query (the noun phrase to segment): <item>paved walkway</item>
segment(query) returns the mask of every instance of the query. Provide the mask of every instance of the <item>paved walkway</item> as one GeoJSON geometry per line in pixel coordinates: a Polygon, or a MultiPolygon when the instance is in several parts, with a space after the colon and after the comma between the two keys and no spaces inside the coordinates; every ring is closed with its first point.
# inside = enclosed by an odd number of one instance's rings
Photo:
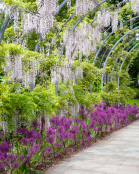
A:
{"type": "Polygon", "coordinates": [[[92,147],[90,147],[68,159],[67,159],[60,164],[50,169],[45,173],[48,174],[139,174],[139,120],[137,121],[118,131],[117,131],[104,139],[98,142],[92,147]]]}

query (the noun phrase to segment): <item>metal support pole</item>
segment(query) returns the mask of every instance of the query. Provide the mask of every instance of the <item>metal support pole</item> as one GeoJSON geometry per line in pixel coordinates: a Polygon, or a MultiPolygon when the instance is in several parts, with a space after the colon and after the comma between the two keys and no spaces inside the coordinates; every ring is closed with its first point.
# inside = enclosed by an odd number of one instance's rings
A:
{"type": "MultiPolygon", "coordinates": [[[[120,72],[122,68],[124,63],[128,56],[132,51],[134,49],[139,45],[139,43],[138,43],[134,46],[133,47],[128,53],[125,57],[120,67],[120,72]]],[[[118,90],[119,88],[119,81],[120,77],[118,75],[118,81],[117,86],[118,84],[118,90]]]]}
{"type": "Polygon", "coordinates": [[[102,90],[103,92],[103,81],[104,73],[103,75],[105,67],[107,63],[108,59],[110,55],[114,49],[123,38],[125,37],[131,32],[135,30],[139,29],[139,26],[134,28],[133,29],[122,36],[114,45],[110,51],[105,61],[103,68],[101,80],[102,90]]]}
{"type": "MultiPolygon", "coordinates": [[[[111,35],[112,37],[112,33],[113,35],[116,30],[112,31],[114,32],[111,32],[103,42],[99,48],[99,50],[97,52],[93,61],[93,64],[95,64],[95,62],[100,52],[100,51],[105,43],[110,37],[111,35]]],[[[139,18],[139,16],[137,16],[135,17],[130,19],[123,23],[123,25],[127,24],[129,22],[131,22],[129,21],[135,19],[139,18]]],[[[119,29],[121,27],[119,26],[116,28],[119,29]]],[[[111,27],[110,26],[110,28],[111,28],[111,27]]]]}

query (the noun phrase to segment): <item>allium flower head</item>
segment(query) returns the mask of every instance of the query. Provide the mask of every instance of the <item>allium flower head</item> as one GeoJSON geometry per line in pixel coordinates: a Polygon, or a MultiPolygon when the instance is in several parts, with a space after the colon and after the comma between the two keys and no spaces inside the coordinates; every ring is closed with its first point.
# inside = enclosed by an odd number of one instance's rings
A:
{"type": "Polygon", "coordinates": [[[67,115],[70,116],[72,115],[68,112],[67,115]]]}
{"type": "Polygon", "coordinates": [[[64,128],[62,127],[64,126],[59,126],[61,127],[57,128],[57,132],[62,133],[64,128]]]}
{"type": "Polygon", "coordinates": [[[47,149],[45,148],[43,148],[42,151],[42,153],[47,153],[47,149]]]}
{"type": "Polygon", "coordinates": [[[80,112],[80,114],[84,115],[85,114],[85,110],[83,109],[81,109],[80,112]]]}
{"type": "Polygon", "coordinates": [[[95,102],[94,107],[98,107],[98,104],[96,103],[95,102]]]}
{"type": "Polygon", "coordinates": [[[22,138],[20,142],[20,143],[24,143],[22,144],[26,146],[28,145],[28,140],[26,138],[22,138]]]}
{"type": "Polygon", "coordinates": [[[85,122],[83,121],[80,122],[82,128],[85,129],[87,128],[87,126],[85,122]]]}
{"type": "Polygon", "coordinates": [[[64,135],[62,133],[58,135],[58,139],[61,141],[63,141],[64,137],[64,135]]]}
{"type": "Polygon", "coordinates": [[[78,125],[74,126],[73,125],[73,129],[77,129],[78,131],[79,127],[78,125]]]}
{"type": "Polygon", "coordinates": [[[4,166],[4,162],[0,162],[0,171],[2,167],[3,169],[5,165],[4,166]]]}
{"type": "Polygon", "coordinates": [[[50,142],[48,143],[53,144],[55,140],[53,136],[50,136],[46,138],[47,142],[50,142]]]}
{"type": "Polygon", "coordinates": [[[90,147],[92,145],[89,143],[88,142],[87,147],[90,147]]]}
{"type": "Polygon", "coordinates": [[[14,159],[14,154],[10,153],[8,153],[6,159],[12,162],[14,159]]]}
{"type": "Polygon", "coordinates": [[[88,131],[85,129],[83,129],[82,132],[83,135],[87,136],[88,131]]]}
{"type": "Polygon", "coordinates": [[[56,148],[61,148],[61,144],[58,142],[56,142],[55,145],[56,148]]]}
{"type": "Polygon", "coordinates": [[[22,133],[22,128],[20,127],[17,128],[17,133],[22,133]]]}
{"type": "Polygon", "coordinates": [[[77,118],[74,119],[76,120],[74,120],[76,124],[77,124],[81,121],[77,118]]]}
{"type": "Polygon", "coordinates": [[[32,127],[37,128],[39,127],[39,122],[35,120],[32,122],[32,127]]]}
{"type": "Polygon", "coordinates": [[[47,151],[49,154],[52,153],[52,147],[48,147],[47,150],[47,151]]]}
{"type": "Polygon", "coordinates": [[[73,153],[73,148],[69,148],[69,152],[72,153],[73,153]]]}
{"type": "Polygon", "coordinates": [[[50,128],[47,129],[47,136],[51,136],[51,135],[55,134],[55,130],[50,127],[50,128]]]}
{"type": "Polygon", "coordinates": [[[86,140],[89,142],[92,141],[92,137],[90,136],[88,137],[87,138],[86,140]]]}
{"type": "Polygon", "coordinates": [[[0,150],[0,160],[4,161],[5,160],[5,156],[0,150]]]}
{"type": "Polygon", "coordinates": [[[59,157],[59,153],[57,151],[55,154],[56,157],[59,157]]]}
{"type": "Polygon", "coordinates": [[[40,145],[39,144],[35,144],[33,147],[36,152],[39,151],[40,151],[40,145]]]}
{"type": "Polygon", "coordinates": [[[4,141],[0,143],[0,149],[3,153],[3,151],[6,152],[7,152],[7,151],[9,148],[9,144],[5,141],[4,141]]]}
{"type": "Polygon", "coordinates": [[[56,124],[56,119],[54,118],[50,118],[50,122],[53,126],[54,125],[56,124]]]}
{"type": "Polygon", "coordinates": [[[38,142],[40,143],[38,144],[43,145],[43,142],[41,141],[38,142]]]}
{"type": "Polygon", "coordinates": [[[33,138],[29,138],[29,141],[32,146],[35,141],[35,139],[33,138]]]}
{"type": "Polygon", "coordinates": [[[34,137],[35,137],[36,140],[41,140],[42,138],[42,137],[40,132],[36,132],[34,137]]]}
{"type": "Polygon", "coordinates": [[[69,122],[67,123],[65,123],[64,127],[66,131],[70,128],[70,126],[69,122]]]}
{"type": "Polygon", "coordinates": [[[19,158],[19,162],[22,162],[25,157],[21,155],[19,158]]]}
{"type": "Polygon", "coordinates": [[[17,162],[13,162],[12,167],[13,165],[14,170],[15,169],[19,167],[19,163],[17,162]]]}
{"type": "Polygon", "coordinates": [[[70,127],[73,123],[73,120],[71,119],[69,119],[69,121],[70,127]]]}
{"type": "Polygon", "coordinates": [[[31,153],[31,155],[34,155],[36,151],[35,151],[34,147],[30,147],[28,150],[29,153],[31,153]]]}

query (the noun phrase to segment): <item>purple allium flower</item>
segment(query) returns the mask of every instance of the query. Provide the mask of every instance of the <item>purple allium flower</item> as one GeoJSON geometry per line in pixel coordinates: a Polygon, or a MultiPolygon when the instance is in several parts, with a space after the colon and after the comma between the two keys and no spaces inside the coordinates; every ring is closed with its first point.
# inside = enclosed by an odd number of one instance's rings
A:
{"type": "Polygon", "coordinates": [[[61,142],[62,140],[63,142],[64,136],[63,134],[59,134],[58,137],[58,138],[61,142]]]}
{"type": "Polygon", "coordinates": [[[32,123],[32,127],[37,128],[39,127],[39,121],[38,123],[35,119],[32,123]]]}
{"type": "Polygon", "coordinates": [[[74,136],[73,135],[72,133],[68,133],[70,134],[68,135],[70,139],[74,136]]]}
{"type": "Polygon", "coordinates": [[[0,162],[0,171],[2,167],[3,169],[5,165],[4,166],[4,162],[0,162]]]}
{"type": "Polygon", "coordinates": [[[20,127],[17,128],[17,133],[22,133],[22,128],[20,127]]]}
{"type": "Polygon", "coordinates": [[[5,141],[4,141],[0,143],[0,150],[6,152],[9,148],[9,144],[5,141]]]}
{"type": "Polygon", "coordinates": [[[69,152],[72,153],[73,153],[73,148],[69,148],[69,152]]]}
{"type": "Polygon", "coordinates": [[[37,153],[37,151],[40,151],[40,145],[39,144],[35,144],[33,147],[37,153]]]}
{"type": "Polygon", "coordinates": [[[69,124],[72,125],[73,124],[73,120],[71,119],[69,119],[69,124]]]}
{"type": "Polygon", "coordinates": [[[35,154],[35,150],[34,147],[30,147],[28,150],[29,154],[30,152],[32,156],[33,155],[35,154]]]}
{"type": "Polygon", "coordinates": [[[89,142],[92,141],[92,137],[90,136],[88,137],[87,138],[86,140],[89,142]]]}
{"type": "Polygon", "coordinates": [[[90,147],[92,145],[89,143],[88,142],[87,147],[90,147]]]}
{"type": "Polygon", "coordinates": [[[32,146],[35,141],[35,139],[33,138],[29,138],[29,142],[30,142],[32,146]]]}
{"type": "Polygon", "coordinates": [[[64,117],[61,117],[61,123],[63,123],[64,121],[64,123],[68,122],[68,119],[64,117]]]}
{"type": "Polygon", "coordinates": [[[68,112],[67,115],[70,116],[72,115],[68,112]]]}
{"type": "Polygon", "coordinates": [[[76,135],[77,131],[75,130],[70,129],[69,132],[70,133],[76,135]]]}
{"type": "Polygon", "coordinates": [[[50,128],[47,129],[47,136],[51,136],[51,135],[55,134],[55,130],[50,127],[50,128]]]}
{"type": "Polygon", "coordinates": [[[55,140],[53,136],[50,136],[46,138],[47,142],[50,142],[48,143],[53,144],[55,140]]]}
{"type": "Polygon", "coordinates": [[[54,125],[56,124],[56,119],[54,118],[50,118],[50,122],[53,126],[54,125]]]}
{"type": "Polygon", "coordinates": [[[20,131],[24,134],[27,134],[29,130],[25,128],[24,128],[20,131]]]}
{"type": "Polygon", "coordinates": [[[81,109],[80,112],[80,114],[84,115],[85,114],[85,110],[83,109],[81,109]]]}
{"type": "Polygon", "coordinates": [[[47,149],[45,148],[43,148],[42,151],[42,153],[47,153],[47,149]]]}
{"type": "Polygon", "coordinates": [[[41,140],[42,138],[41,133],[40,132],[36,132],[35,137],[36,140],[41,140]]]}
{"type": "Polygon", "coordinates": [[[26,146],[28,145],[28,140],[26,138],[22,138],[20,142],[20,143],[24,143],[22,144],[26,146]]]}
{"type": "Polygon", "coordinates": [[[56,148],[61,148],[61,144],[58,142],[56,142],[55,145],[56,148]]]}
{"type": "Polygon", "coordinates": [[[25,157],[21,155],[19,158],[19,162],[22,162],[25,157]]]}
{"type": "Polygon", "coordinates": [[[66,141],[69,137],[68,133],[63,133],[64,137],[65,140],[66,138],[66,141]]]}
{"type": "Polygon", "coordinates": [[[59,126],[61,127],[57,128],[57,132],[62,133],[63,131],[63,126],[59,126]]]}
{"type": "Polygon", "coordinates": [[[98,107],[98,104],[96,103],[95,102],[94,107],[98,107]]]}
{"type": "Polygon", "coordinates": [[[41,141],[38,142],[40,143],[38,144],[43,145],[43,142],[41,141]]]}
{"type": "Polygon", "coordinates": [[[94,128],[94,131],[98,131],[98,128],[94,128]]]}
{"type": "Polygon", "coordinates": [[[59,157],[59,153],[57,151],[55,154],[56,157],[59,157]]]}
{"type": "Polygon", "coordinates": [[[87,136],[88,131],[85,129],[83,129],[82,132],[83,135],[87,136]]]}
{"type": "Polygon", "coordinates": [[[69,123],[65,123],[64,127],[67,132],[70,127],[70,124],[69,123]]]}
{"type": "Polygon", "coordinates": [[[31,156],[30,155],[26,155],[27,159],[26,160],[26,165],[29,165],[29,160],[30,162],[31,156]]]}
{"type": "Polygon", "coordinates": [[[13,162],[12,167],[15,169],[19,167],[19,163],[17,162],[13,162]]]}
{"type": "Polygon", "coordinates": [[[87,126],[85,122],[83,121],[80,122],[82,128],[85,129],[87,128],[87,126]]]}
{"type": "Polygon", "coordinates": [[[4,161],[5,160],[5,156],[0,150],[0,160],[4,161]]]}
{"type": "Polygon", "coordinates": [[[12,162],[14,159],[14,154],[10,153],[8,153],[6,159],[12,162]]]}
{"type": "Polygon", "coordinates": [[[48,147],[47,150],[47,151],[49,154],[52,153],[52,147],[48,147]]]}
{"type": "Polygon", "coordinates": [[[74,128],[72,129],[79,129],[79,126],[77,125],[72,127],[74,128]]]}
{"type": "Polygon", "coordinates": [[[76,124],[77,124],[81,121],[77,118],[74,119],[76,120],[74,120],[76,124]]]}

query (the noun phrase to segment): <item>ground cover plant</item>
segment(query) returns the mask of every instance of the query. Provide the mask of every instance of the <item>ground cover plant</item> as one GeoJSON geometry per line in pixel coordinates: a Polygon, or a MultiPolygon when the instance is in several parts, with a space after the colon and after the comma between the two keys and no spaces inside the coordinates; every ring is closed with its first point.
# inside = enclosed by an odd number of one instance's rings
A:
{"type": "Polygon", "coordinates": [[[46,121],[44,117],[42,117],[40,122],[34,119],[30,126],[24,126],[22,125],[18,127],[15,132],[13,131],[9,133],[8,131],[5,132],[1,131],[0,136],[0,172],[4,174],[8,173],[12,174],[23,173],[21,174],[32,173],[41,173],[36,170],[37,166],[41,164],[45,164],[49,163],[62,154],[73,153],[72,145],[81,148],[92,146],[91,145],[90,141],[97,139],[98,134],[101,136],[103,132],[109,132],[120,128],[129,124],[133,120],[137,119],[137,115],[139,111],[139,109],[135,103],[133,107],[127,103],[127,108],[122,105],[118,106],[116,105],[109,107],[104,103],[94,104],[92,109],[87,109],[81,108],[79,118],[73,118],[68,112],[66,116],[60,117],[58,113],[49,120],[49,125],[46,121]]]}

